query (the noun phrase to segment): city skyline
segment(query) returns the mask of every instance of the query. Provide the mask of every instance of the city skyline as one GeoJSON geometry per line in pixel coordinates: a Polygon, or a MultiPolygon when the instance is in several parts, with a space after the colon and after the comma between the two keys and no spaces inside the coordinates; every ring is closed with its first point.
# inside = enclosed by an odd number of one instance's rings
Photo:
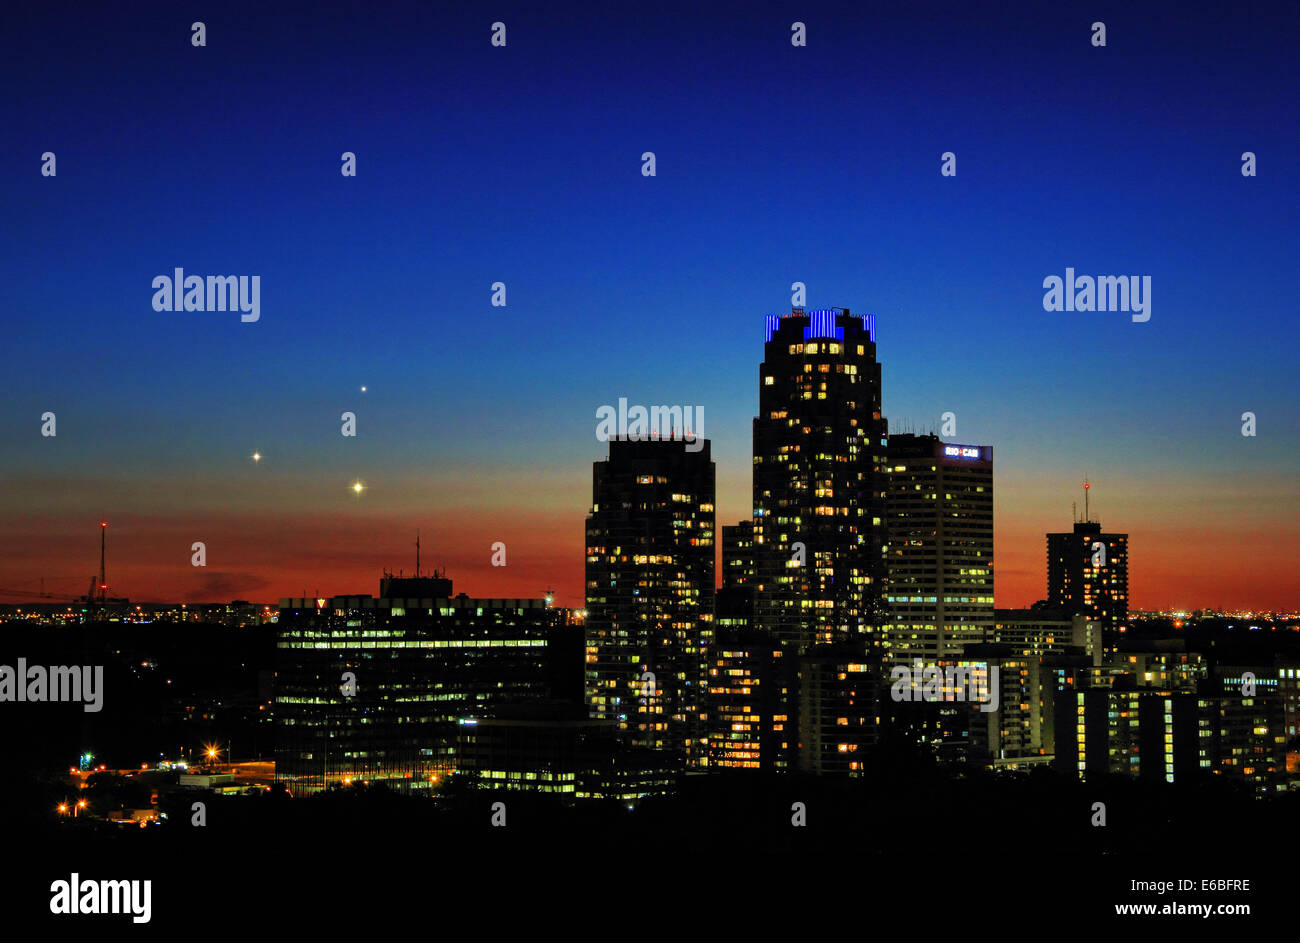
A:
{"type": "MultiPolygon", "coordinates": [[[[140,517],[90,514],[91,538],[100,531],[100,518],[114,518],[110,523],[109,593],[142,602],[215,602],[236,598],[270,602],[301,591],[309,595],[347,593],[370,582],[375,572],[414,572],[418,534],[424,533],[424,571],[440,568],[485,597],[537,597],[553,591],[558,603],[577,608],[584,603],[582,530],[571,541],[573,553],[555,554],[549,534],[537,538],[534,521],[558,518],[561,511],[536,513],[495,510],[476,518],[468,507],[447,515],[404,513],[392,508],[402,500],[376,499],[373,491],[380,483],[357,476],[337,484],[345,506],[332,521],[306,520],[297,535],[279,535],[289,543],[300,543],[316,562],[323,556],[329,562],[304,565],[300,572],[309,571],[308,586],[280,585],[250,569],[240,577],[214,565],[210,571],[191,566],[189,546],[184,547],[184,567],[169,566],[155,570],[155,561],[162,555],[146,534],[175,531],[177,526],[156,515],[146,515],[136,534],[130,532],[140,517]],[[507,544],[507,565],[493,566],[493,546],[499,540],[507,544]],[[175,586],[173,593],[136,590],[144,581],[156,587],[175,586]],[[349,562],[339,548],[360,544],[368,549],[351,551],[349,562]],[[466,546],[472,543],[482,547],[478,561],[466,546]],[[143,549],[145,560],[121,559],[143,549]],[[376,515],[368,510],[377,502],[385,509],[376,515]]],[[[1065,525],[1058,518],[1045,522],[1037,544],[1015,546],[1021,534],[1035,526],[1027,514],[1008,507],[999,476],[994,518],[995,556],[999,560],[996,605],[1008,608],[1023,607],[1049,596],[1041,561],[1049,534],[1065,525]],[[1009,513],[1015,523],[1012,535],[1002,520],[1009,513]]],[[[1225,600],[1190,596],[1186,589],[1151,600],[1158,592],[1144,588],[1144,575],[1170,572],[1154,561],[1142,562],[1139,554],[1130,564],[1135,597],[1131,608],[1137,610],[1250,609],[1266,611],[1292,611],[1300,604],[1285,597],[1287,582],[1276,592],[1253,596],[1245,589],[1225,600]]],[[[85,577],[57,574],[50,578],[30,576],[31,568],[18,572],[6,557],[0,587],[8,591],[0,604],[49,601],[74,595],[74,583],[84,592],[85,577]]],[[[85,555],[90,563],[99,542],[70,531],[73,522],[65,514],[65,531],[51,535],[61,552],[49,555],[65,569],[69,555],[85,555]]],[[[1102,520],[1095,507],[1098,481],[1094,478],[1077,480],[1071,502],[1071,522],[1102,520]]],[[[237,527],[260,516],[251,510],[243,520],[216,526],[215,534],[234,538],[237,546],[252,548],[268,535],[252,540],[238,535],[237,527]]],[[[250,484],[275,457],[266,449],[245,456],[248,466],[242,479],[250,484]]],[[[570,505],[571,484],[558,467],[552,471],[566,507],[570,505]]],[[[396,484],[396,491],[428,492],[434,483],[408,480],[396,484]]],[[[744,514],[729,516],[720,506],[717,513],[719,527],[750,519],[744,514]]],[[[906,421],[903,426],[936,434],[942,422],[937,418],[927,426],[906,421]]],[[[715,421],[701,422],[703,439],[714,444],[715,421]]],[[[601,411],[616,408],[604,403],[592,412],[591,429],[599,430],[601,411]]],[[[722,468],[719,461],[718,481],[731,480],[735,469],[722,468]]],[[[972,441],[955,436],[938,436],[946,444],[972,441]]],[[[884,358],[884,389],[888,390],[888,358],[884,358]]],[[[608,459],[608,442],[597,444],[606,454],[596,462],[608,459]]],[[[585,518],[591,507],[585,499],[579,516],[585,518]]],[[[890,435],[900,434],[897,427],[890,427],[890,435]]],[[[720,542],[715,551],[720,564],[720,542]]],[[[1107,482],[1100,483],[1104,495],[1107,482]]]]}
{"type": "Polygon", "coordinates": [[[942,8],[943,31],[918,26],[906,11],[858,12],[832,4],[808,16],[809,46],[792,47],[787,13],[776,6],[671,8],[644,20],[593,9],[559,30],[548,14],[509,8],[510,45],[494,49],[477,13],[407,4],[363,15],[289,5],[213,25],[205,48],[189,45],[189,22],[159,3],[154,17],[86,11],[65,44],[56,15],[39,10],[15,22],[7,127],[22,147],[0,154],[0,186],[12,213],[0,246],[12,262],[6,400],[0,432],[0,588],[83,593],[97,521],[110,520],[110,580],[132,598],[278,598],[408,566],[416,528],[436,561],[487,595],[536,594],[552,583],[567,604],[580,597],[587,465],[606,456],[592,434],[596,408],[619,401],[699,404],[718,467],[718,521],[749,517],[751,436],[762,314],[787,306],[793,281],[806,283],[808,307],[842,305],[877,316],[890,430],[937,428],[944,411],[957,414],[956,440],[997,448],[999,606],[1040,599],[1043,534],[1064,529],[1084,476],[1093,481],[1094,517],[1133,536],[1133,607],[1300,607],[1291,549],[1300,538],[1293,459],[1300,423],[1289,351],[1300,337],[1290,311],[1290,229],[1275,207],[1294,204],[1299,173],[1290,46],[1295,11],[1260,9],[1215,23],[1215,55],[1207,60],[1204,21],[1175,7],[1126,11],[1100,49],[1074,12],[1011,4],[992,10],[942,8]],[[1067,271],[1150,276],[1150,321],[1115,312],[1045,311],[1043,281],[1067,271]],[[261,277],[260,313],[154,311],[152,280],[175,270],[261,277]],[[210,547],[206,573],[188,566],[194,540],[210,547]],[[495,540],[511,547],[508,567],[489,566],[495,540]],[[58,154],[58,177],[39,177],[44,150],[58,154]],[[342,412],[357,414],[357,438],[339,437],[342,412]],[[58,438],[39,435],[44,412],[58,415],[58,438]],[[342,153],[356,154],[357,177],[339,175],[342,153]],[[1259,417],[1256,437],[1239,434],[1245,411],[1259,417]],[[1258,155],[1258,176],[1241,175],[1244,151],[1258,155]],[[507,286],[506,307],[489,304],[496,281],[507,286]],[[656,153],[657,176],[641,176],[645,152],[656,153]],[[946,152],[956,154],[956,177],[939,173],[946,152]],[[1175,97],[1156,77],[1179,75],[1175,97]]]}
{"type": "MultiPolygon", "coordinates": [[[[310,586],[294,586],[291,579],[278,585],[254,571],[235,577],[215,565],[210,573],[189,565],[190,548],[184,546],[185,567],[166,566],[162,577],[154,567],[159,548],[144,534],[177,531],[154,515],[145,515],[143,528],[133,516],[110,515],[109,575],[110,593],[143,602],[215,602],[230,598],[247,598],[256,602],[271,601],[307,588],[309,594],[351,592],[354,583],[368,584],[376,572],[415,572],[415,540],[424,532],[424,571],[441,568],[486,597],[538,597],[551,589],[561,604],[579,607],[582,601],[582,533],[568,541],[573,550],[561,559],[547,549],[549,535],[538,540],[529,527],[530,514],[522,513],[522,527],[502,523],[512,516],[502,510],[475,519],[466,511],[441,517],[408,515],[393,510],[369,515],[361,500],[373,501],[374,480],[366,482],[359,496],[345,480],[338,489],[353,504],[331,522],[312,521],[286,542],[325,548],[326,564],[304,566],[310,586]],[[492,566],[493,546],[498,539],[507,543],[508,565],[492,566]],[[352,552],[351,562],[340,561],[338,548],[359,543],[370,549],[352,552]],[[147,581],[155,586],[175,586],[173,593],[136,589],[147,581]],[[144,561],[122,560],[123,555],[144,549],[144,561]],[[476,561],[465,546],[471,542],[482,548],[476,561]]],[[[995,556],[999,560],[996,600],[999,607],[1023,607],[1049,596],[1041,561],[1049,533],[1064,526],[1060,519],[1045,521],[1036,546],[1007,548],[1020,534],[1008,535],[1000,519],[1008,512],[1000,492],[994,518],[995,556]]],[[[1214,591],[1173,591],[1151,600],[1157,593],[1146,587],[1143,575],[1170,571],[1137,555],[1132,562],[1135,610],[1248,609],[1291,612],[1300,604],[1280,591],[1252,595],[1248,589],[1228,593],[1229,599],[1207,598],[1214,591]]],[[[41,588],[51,597],[72,596],[74,584],[84,589],[85,577],[58,574],[49,579],[31,576],[31,568],[18,572],[10,562],[0,587],[28,590],[30,597],[10,591],[0,603],[41,602],[41,588]]],[[[83,556],[94,571],[99,518],[90,514],[87,535],[71,532],[73,521],[65,521],[66,531],[50,535],[62,552],[51,555],[66,573],[69,556],[83,556]]],[[[261,540],[249,541],[223,525],[204,532],[234,537],[242,547],[250,548],[261,540]]],[[[1081,501],[1071,498],[1071,523],[1085,519],[1081,501]]],[[[1083,499],[1085,482],[1091,485],[1090,495],[1096,496],[1097,480],[1075,482],[1077,499],[1083,499]]],[[[747,519],[745,515],[730,516],[718,509],[719,526],[747,519]]],[[[1012,510],[1018,532],[1031,529],[1034,524],[1012,510]]],[[[967,439],[939,436],[945,443],[960,443],[967,439]]],[[[407,480],[404,487],[414,492],[422,486],[407,480]]],[[[273,459],[260,452],[253,465],[273,459]]],[[[1094,508],[1088,516],[1094,523],[1102,518],[1094,508]]],[[[718,468],[720,482],[733,469],[718,468]]],[[[584,501],[579,517],[585,517],[591,507],[584,501]]],[[[535,517],[551,519],[560,515],[554,512],[535,517]]],[[[319,562],[321,550],[307,553],[319,562]]],[[[929,426],[932,435],[940,424],[937,420],[929,426]]],[[[562,492],[573,490],[566,480],[562,492]]],[[[593,410],[592,427],[599,425],[593,410]]]]}
{"type": "Polygon", "coordinates": [[[573,909],[586,931],[655,930],[689,899],[715,937],[762,910],[766,936],[837,933],[848,918],[874,931],[919,914],[1058,935],[1172,915],[1240,931],[1285,920],[1289,873],[1262,850],[1300,829],[1300,410],[1293,212],[1300,203],[1300,4],[929,3],[862,6],[842,0],[539,4],[249,2],[187,7],[145,0],[126,6],[17,5],[3,31],[0,253],[6,261],[0,450],[0,793],[19,867],[0,893],[4,915],[62,933],[149,923],[174,934],[271,913],[293,933],[345,932],[447,909],[506,934],[573,909]]]}

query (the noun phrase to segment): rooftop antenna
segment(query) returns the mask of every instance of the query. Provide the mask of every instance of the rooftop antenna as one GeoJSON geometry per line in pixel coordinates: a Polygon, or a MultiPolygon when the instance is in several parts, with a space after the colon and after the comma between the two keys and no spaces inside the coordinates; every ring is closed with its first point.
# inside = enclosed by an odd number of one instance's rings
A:
{"type": "Polygon", "coordinates": [[[1085,497],[1085,522],[1090,522],[1090,519],[1088,509],[1088,501],[1090,485],[1086,476],[1085,477],[1084,485],[1085,497]]]}
{"type": "Polygon", "coordinates": [[[420,561],[420,541],[419,532],[417,528],[417,535],[415,543],[416,551],[416,578],[420,577],[421,570],[420,561]]]}
{"type": "Polygon", "coordinates": [[[1072,502],[1072,520],[1074,523],[1078,523],[1077,510],[1077,501],[1072,502]]]}
{"type": "Polygon", "coordinates": [[[106,583],[105,560],[105,538],[107,526],[107,522],[101,522],[101,559],[99,585],[99,598],[100,606],[103,607],[106,601],[106,583]]]}

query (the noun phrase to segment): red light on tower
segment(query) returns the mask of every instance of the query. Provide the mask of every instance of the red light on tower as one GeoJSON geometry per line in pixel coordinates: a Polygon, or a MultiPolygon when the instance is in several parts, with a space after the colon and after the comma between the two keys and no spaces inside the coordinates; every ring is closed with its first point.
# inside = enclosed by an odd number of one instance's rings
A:
{"type": "Polygon", "coordinates": [[[106,537],[106,529],[109,524],[105,521],[101,521],[101,561],[99,577],[99,602],[102,608],[106,600],[106,590],[107,586],[106,582],[105,563],[106,537]]]}

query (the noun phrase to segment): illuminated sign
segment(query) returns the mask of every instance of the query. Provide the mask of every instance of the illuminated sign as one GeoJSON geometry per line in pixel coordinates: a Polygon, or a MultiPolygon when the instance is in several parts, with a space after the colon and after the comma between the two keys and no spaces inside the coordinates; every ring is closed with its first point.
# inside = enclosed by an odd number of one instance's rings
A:
{"type": "Polygon", "coordinates": [[[980,448],[976,447],[955,445],[945,445],[944,450],[945,457],[966,458],[973,458],[978,459],[980,456],[980,448]]]}

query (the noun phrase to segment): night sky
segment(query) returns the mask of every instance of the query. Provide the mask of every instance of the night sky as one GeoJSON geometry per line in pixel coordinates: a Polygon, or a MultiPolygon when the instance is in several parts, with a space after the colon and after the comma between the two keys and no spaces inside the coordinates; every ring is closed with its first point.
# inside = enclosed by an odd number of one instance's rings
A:
{"type": "Polygon", "coordinates": [[[90,9],[54,3],[12,12],[0,45],[4,368],[0,442],[0,588],[80,594],[98,565],[98,520],[110,520],[109,591],[141,600],[273,600],[286,595],[377,592],[381,567],[412,569],[418,527],[427,564],[442,565],[471,596],[536,596],[553,587],[562,606],[582,604],[583,522],[589,508],[597,407],[618,402],[701,406],[717,466],[719,526],[750,516],[751,442],[766,312],[789,311],[792,281],[808,284],[808,305],[874,313],[890,429],[937,427],[943,411],[957,414],[955,442],[992,445],[996,467],[996,605],[1023,606],[1045,595],[1045,531],[1068,529],[1087,474],[1095,519],[1130,536],[1132,606],[1299,608],[1295,285],[1298,148],[1295,4],[1200,14],[1185,4],[937,4],[876,12],[866,4],[697,4],[490,5],[140,4],[90,9]],[[230,312],[154,312],[151,280],[178,267],[193,275],[261,275],[261,320],[249,324],[230,312]],[[1043,311],[1044,277],[1077,273],[1152,276],[1152,320],[1139,325],[1125,313],[1043,311]],[[807,23],[808,47],[790,46],[792,21],[807,23]],[[344,410],[357,413],[358,437],[339,435],[344,410]],[[207,543],[208,567],[189,565],[194,540],[207,543]],[[1241,152],[1257,153],[1258,177],[1241,176],[1241,152]],[[492,21],[507,23],[507,47],[490,46],[492,21]],[[56,152],[58,177],[40,176],[42,152],[56,152]],[[340,176],[341,152],[357,154],[357,177],[340,176]],[[958,176],[939,175],[942,152],[956,152],[958,176]],[[508,566],[491,567],[491,543],[506,542],[508,566]],[[207,47],[190,45],[192,21],[206,22],[207,47]],[[507,307],[490,306],[494,281],[507,283],[507,307]],[[57,437],[40,436],[44,411],[57,413],[57,437]],[[1090,45],[1095,20],[1107,23],[1107,47],[1090,45]],[[642,152],[656,153],[657,177],[641,176],[642,152]],[[1258,436],[1240,434],[1244,411],[1257,414],[1258,436]]]}

